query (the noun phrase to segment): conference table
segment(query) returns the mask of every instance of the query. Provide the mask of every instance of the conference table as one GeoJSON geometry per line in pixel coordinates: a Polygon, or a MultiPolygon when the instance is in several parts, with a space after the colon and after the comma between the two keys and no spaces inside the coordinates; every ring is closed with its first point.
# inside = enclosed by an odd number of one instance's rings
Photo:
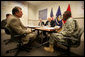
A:
{"type": "MultiPolygon", "coordinates": [[[[37,30],[37,37],[38,37],[40,33],[39,32],[39,31],[43,32],[43,31],[49,34],[50,37],[51,35],[51,33],[55,33],[55,29],[57,31],[61,29],[58,25],[58,28],[56,29],[53,27],[43,26],[39,27],[41,26],[26,26],[27,28],[31,28],[31,31],[33,28],[36,32],[37,30]]],[[[43,37],[42,39],[41,37],[42,41],[40,42],[43,42],[43,37]]],[[[44,42],[43,44],[45,44],[44,42]]],[[[56,33],[57,33],[57,32],[56,31],[56,33]]]]}
{"type": "Polygon", "coordinates": [[[44,31],[51,32],[57,30],[61,29],[59,28],[61,27],[57,26],[58,28],[57,29],[53,27],[43,26],[26,26],[27,28],[31,28],[32,29],[44,31]]]}

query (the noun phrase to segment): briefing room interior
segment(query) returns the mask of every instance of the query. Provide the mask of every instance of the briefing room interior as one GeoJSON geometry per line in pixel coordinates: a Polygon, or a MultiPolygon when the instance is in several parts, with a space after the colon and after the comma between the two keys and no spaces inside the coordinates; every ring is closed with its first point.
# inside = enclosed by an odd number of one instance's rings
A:
{"type": "Polygon", "coordinates": [[[1,56],[84,56],[84,1],[1,1],[1,56]]]}

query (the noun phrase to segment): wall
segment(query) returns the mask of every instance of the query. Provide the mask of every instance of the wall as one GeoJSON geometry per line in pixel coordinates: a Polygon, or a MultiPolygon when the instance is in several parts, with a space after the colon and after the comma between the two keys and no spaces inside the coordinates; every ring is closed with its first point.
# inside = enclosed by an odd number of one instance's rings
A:
{"type": "MultiPolygon", "coordinates": [[[[35,6],[29,7],[32,8],[32,10],[28,12],[32,12],[28,14],[31,14],[31,16],[34,16],[34,17],[31,17],[31,22],[33,20],[33,23],[38,24],[39,21],[38,20],[39,19],[39,10],[42,10],[47,8],[47,17],[49,17],[50,16],[51,8],[53,8],[53,13],[55,18],[56,13],[57,12],[58,8],[60,5],[61,13],[63,15],[63,13],[67,10],[68,4],[70,4],[70,7],[71,7],[71,13],[72,13],[72,16],[73,18],[79,18],[79,17],[83,17],[82,22],[84,20],[84,9],[83,9],[83,6],[84,6],[84,1],[46,1],[47,3],[44,3],[43,5],[40,5],[36,7],[35,6]],[[34,12],[36,12],[36,14],[34,12]],[[36,15],[34,16],[34,14],[36,15]],[[34,20],[36,20],[34,21],[34,20]],[[36,23],[35,22],[36,21],[36,23]],[[32,7],[33,7],[33,8],[32,7]]],[[[81,25],[81,27],[84,27],[84,25],[81,25]]],[[[43,20],[44,22],[46,22],[46,20],[43,20]]],[[[83,22],[82,24],[84,24],[83,22]]],[[[30,9],[29,9],[30,10],[30,9]]],[[[29,16],[30,17],[30,16],[29,16]]]]}
{"type": "Polygon", "coordinates": [[[12,13],[12,8],[16,6],[20,6],[22,8],[23,14],[22,19],[21,17],[21,22],[25,25],[29,24],[28,23],[28,4],[23,2],[17,1],[1,1],[1,20],[5,19],[6,18],[6,14],[9,13],[13,14],[12,13]]]}
{"type": "MultiPolygon", "coordinates": [[[[62,15],[67,9],[69,3],[70,4],[72,15],[72,17],[84,17],[84,11],[83,7],[84,5],[84,1],[58,1],[50,2],[46,1],[47,3],[40,6],[38,6],[37,15],[38,17],[38,11],[44,9],[46,9],[47,7],[48,11],[47,17],[49,17],[50,16],[51,8],[53,8],[53,12],[54,16],[55,16],[59,6],[60,6],[61,12],[62,15]]],[[[37,19],[38,19],[38,18],[37,17],[37,19]]]]}
{"type": "Polygon", "coordinates": [[[37,23],[36,16],[37,11],[36,13],[37,7],[30,4],[28,4],[28,9],[29,7],[28,13],[29,11],[28,16],[28,24],[31,25],[37,25],[38,21],[37,23]]]}

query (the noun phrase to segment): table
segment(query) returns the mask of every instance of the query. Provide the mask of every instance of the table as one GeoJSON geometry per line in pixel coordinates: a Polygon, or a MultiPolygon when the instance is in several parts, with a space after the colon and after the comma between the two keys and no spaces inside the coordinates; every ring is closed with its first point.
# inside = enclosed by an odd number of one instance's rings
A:
{"type": "MultiPolygon", "coordinates": [[[[33,29],[37,30],[37,37],[38,37],[40,33],[38,32],[40,31],[44,32],[49,34],[50,37],[51,33],[54,33],[56,29],[54,27],[50,27],[44,26],[43,27],[37,26],[27,26],[27,28],[31,28],[31,31],[33,29]]],[[[43,38],[40,39],[42,39],[41,44],[43,42],[43,38]]],[[[44,36],[48,37],[48,35],[47,34],[44,36]]],[[[60,29],[59,27],[58,31],[60,29]]],[[[43,36],[43,33],[42,34],[43,36]]]]}
{"type": "MultiPolygon", "coordinates": [[[[37,30],[46,31],[51,32],[49,31],[54,31],[57,30],[53,27],[49,27],[45,26],[42,27],[38,26],[27,26],[27,28],[29,28],[37,30]]],[[[59,27],[59,29],[60,29],[60,28],[59,27]]]]}

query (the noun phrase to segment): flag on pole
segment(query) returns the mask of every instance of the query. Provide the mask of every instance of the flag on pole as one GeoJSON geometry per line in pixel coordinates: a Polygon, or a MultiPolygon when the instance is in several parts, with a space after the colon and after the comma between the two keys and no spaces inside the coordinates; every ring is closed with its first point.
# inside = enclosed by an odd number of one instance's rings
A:
{"type": "MultiPolygon", "coordinates": [[[[68,4],[68,7],[66,11],[70,11],[71,12],[70,4],[68,4]]],[[[67,22],[63,20],[64,25],[65,23],[67,22]]],[[[72,16],[71,15],[71,17],[72,17],[72,16]]]]}
{"type": "Polygon", "coordinates": [[[71,11],[70,4],[68,4],[67,12],[68,11],[72,12],[71,11]]]}
{"type": "Polygon", "coordinates": [[[52,19],[53,21],[53,7],[51,10],[50,16],[52,19]]]}
{"type": "Polygon", "coordinates": [[[60,14],[61,16],[61,13],[60,6],[59,6],[57,11],[56,16],[57,18],[60,14]]]}
{"type": "Polygon", "coordinates": [[[61,16],[61,12],[60,7],[59,5],[56,15],[56,21],[55,19],[56,25],[62,26],[62,25],[61,21],[62,23],[61,16]],[[58,17],[58,18],[57,19],[57,17],[58,17]],[[58,19],[59,19],[59,20],[58,21],[58,19]]]}
{"type": "MultiPolygon", "coordinates": [[[[68,4],[67,12],[68,11],[72,12],[71,11],[70,4],[68,4]]],[[[71,15],[71,17],[72,17],[72,16],[71,15]]]]}

